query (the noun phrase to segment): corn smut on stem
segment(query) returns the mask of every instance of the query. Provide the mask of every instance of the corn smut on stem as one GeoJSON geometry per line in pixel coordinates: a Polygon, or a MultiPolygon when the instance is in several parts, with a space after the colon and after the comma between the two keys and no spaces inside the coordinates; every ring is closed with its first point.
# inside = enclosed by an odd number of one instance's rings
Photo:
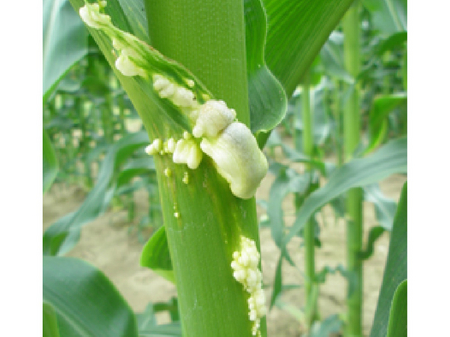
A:
{"type": "MultiPolygon", "coordinates": [[[[184,336],[265,336],[266,332],[262,309],[254,316],[247,303],[252,297],[234,277],[231,265],[234,253],[240,249],[242,236],[259,245],[254,194],[260,181],[267,171],[267,162],[249,129],[248,97],[245,59],[245,35],[243,2],[234,0],[219,2],[177,1],[173,2],[145,1],[153,49],[132,35],[116,28],[102,9],[107,5],[105,1],[86,5],[80,9],[80,15],[88,26],[101,31],[111,39],[114,57],[114,67],[124,76],[119,76],[124,85],[127,81],[126,77],[139,78],[134,83],[149,83],[161,101],[172,109],[171,121],[155,114],[159,107],[155,101],[148,101],[143,104],[138,92],[127,91],[142,119],[152,141],[146,152],[155,156],[164,219],[178,292],[184,336]],[[228,164],[231,159],[237,163],[233,166],[228,164]],[[171,29],[179,29],[178,33],[172,34],[171,29]],[[178,62],[183,64],[191,70],[184,69],[178,62]],[[165,55],[176,61],[171,62],[165,55]]],[[[257,303],[263,302],[261,293],[257,303]]]]}

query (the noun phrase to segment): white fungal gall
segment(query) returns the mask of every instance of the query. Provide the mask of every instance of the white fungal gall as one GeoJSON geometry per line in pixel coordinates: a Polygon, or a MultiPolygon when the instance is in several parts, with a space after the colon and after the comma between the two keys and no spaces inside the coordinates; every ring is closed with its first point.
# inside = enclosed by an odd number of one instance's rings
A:
{"type": "Polygon", "coordinates": [[[173,163],[185,163],[188,167],[192,169],[196,169],[199,165],[202,159],[203,155],[197,143],[194,139],[180,139],[176,144],[175,149],[173,153],[173,163]]]}
{"type": "Polygon", "coordinates": [[[195,96],[193,92],[187,89],[179,86],[173,95],[172,100],[174,104],[180,107],[192,107],[194,106],[196,102],[195,100],[195,96]]]}
{"type": "Polygon", "coordinates": [[[236,113],[234,109],[229,109],[224,101],[210,100],[203,104],[200,108],[196,116],[196,120],[195,125],[193,129],[193,133],[194,137],[199,138],[204,136],[207,137],[215,137],[223,130],[234,121],[236,117],[236,113]]]}
{"type": "Polygon", "coordinates": [[[250,295],[248,299],[248,314],[249,320],[253,322],[252,333],[255,336],[260,336],[260,320],[266,313],[265,301],[266,303],[265,295],[262,289],[262,276],[261,272],[258,268],[258,264],[260,259],[260,255],[254,241],[241,235],[240,246],[240,250],[233,252],[233,261],[230,263],[233,271],[233,276],[238,282],[242,284],[244,288],[250,295]]]}
{"type": "Polygon", "coordinates": [[[160,74],[154,74],[152,80],[153,78],[153,87],[160,97],[168,99],[175,105],[181,108],[186,108],[193,109],[199,107],[193,92],[171,81],[167,78],[160,74]]]}
{"type": "Polygon", "coordinates": [[[264,155],[258,146],[256,140],[246,125],[238,122],[233,122],[215,138],[204,138],[200,144],[202,151],[212,158],[217,168],[219,174],[223,176],[228,182],[231,190],[234,195],[240,198],[247,199],[253,197],[268,169],[268,164],[264,155]]]}
{"type": "Polygon", "coordinates": [[[145,148],[145,152],[149,155],[154,155],[161,152],[163,149],[163,143],[161,139],[155,139],[152,143],[145,148]]]}
{"type": "MultiPolygon", "coordinates": [[[[105,26],[109,26],[111,23],[111,19],[108,15],[100,13],[100,8],[99,4],[95,3],[91,4],[86,3],[85,5],[79,9],[79,14],[82,20],[89,26],[96,29],[99,29],[105,26]]],[[[101,4],[104,8],[106,6],[106,2],[101,4]]]]}
{"type": "Polygon", "coordinates": [[[167,152],[169,153],[173,153],[175,151],[176,145],[176,141],[172,138],[170,138],[167,142],[167,152]]]}
{"type": "Polygon", "coordinates": [[[144,77],[145,75],[145,71],[137,66],[136,65],[130,58],[123,54],[121,54],[116,60],[115,65],[118,70],[125,76],[135,76],[139,75],[144,77]]]}

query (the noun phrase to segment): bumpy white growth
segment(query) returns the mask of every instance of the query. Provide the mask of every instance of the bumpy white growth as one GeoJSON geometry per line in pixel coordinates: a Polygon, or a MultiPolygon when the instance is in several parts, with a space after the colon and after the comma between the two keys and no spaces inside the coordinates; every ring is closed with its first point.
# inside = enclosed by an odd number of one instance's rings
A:
{"type": "Polygon", "coordinates": [[[185,163],[188,167],[192,169],[196,169],[199,165],[202,159],[203,154],[199,147],[197,143],[194,139],[180,139],[176,144],[175,149],[173,153],[173,163],[185,163]]]}
{"type": "MultiPolygon", "coordinates": [[[[85,23],[89,26],[93,28],[98,29],[102,28],[111,24],[111,17],[105,14],[100,13],[100,7],[98,3],[89,4],[87,3],[79,9],[80,16],[85,23]]],[[[102,7],[106,6],[106,2],[102,2],[102,7]]]]}
{"type": "MultiPolygon", "coordinates": [[[[161,74],[153,74],[153,87],[160,97],[170,100],[180,111],[188,116],[192,124],[192,131],[195,138],[202,138],[199,148],[198,141],[190,138],[181,139],[177,143],[172,139],[163,144],[161,140],[156,140],[145,149],[149,155],[173,153],[173,162],[187,164],[189,168],[194,169],[198,167],[202,159],[203,152],[210,156],[215,163],[218,171],[230,184],[231,192],[238,197],[246,199],[253,196],[260,182],[267,172],[267,162],[250,130],[243,124],[234,121],[237,113],[232,109],[228,108],[225,102],[210,99],[209,94],[201,93],[204,104],[200,105],[194,93],[188,88],[194,88],[196,84],[191,78],[182,79],[186,85],[182,86],[161,74]]],[[[147,46],[134,36],[113,26],[110,16],[99,12],[106,6],[106,0],[95,4],[86,3],[79,11],[81,17],[86,24],[95,29],[100,29],[110,37],[114,48],[118,54],[115,64],[116,68],[125,76],[139,76],[147,78],[152,71],[146,58],[150,55],[147,46]]]]}
{"type": "Polygon", "coordinates": [[[193,129],[193,133],[194,137],[199,138],[204,136],[207,137],[215,137],[230,124],[234,121],[236,117],[236,113],[234,109],[229,109],[224,101],[210,100],[203,104],[200,108],[198,112],[196,121],[195,125],[193,129]]]}
{"type": "Polygon", "coordinates": [[[200,145],[201,149],[214,160],[218,171],[230,184],[231,191],[235,196],[245,199],[251,198],[255,193],[262,179],[267,173],[268,166],[266,158],[259,148],[255,138],[246,125],[238,122],[233,122],[219,134],[218,138],[204,138],[200,145]]]}
{"type": "Polygon", "coordinates": [[[193,92],[171,81],[167,78],[159,74],[155,74],[153,77],[153,87],[158,93],[161,98],[166,98],[173,102],[177,106],[181,108],[188,108],[188,113],[193,109],[198,108],[199,105],[195,98],[195,96],[193,92]]]}
{"type": "Polygon", "coordinates": [[[124,47],[126,48],[120,49],[116,48],[120,54],[115,63],[116,68],[125,76],[135,76],[140,75],[138,76],[146,77],[147,75],[145,70],[137,65],[133,60],[140,60],[142,63],[141,56],[134,49],[129,47],[124,47]]]}
{"type": "Polygon", "coordinates": [[[260,319],[266,314],[265,299],[265,295],[261,287],[262,275],[258,267],[260,256],[254,241],[241,235],[240,251],[235,251],[233,254],[233,260],[231,264],[233,271],[233,277],[244,286],[245,290],[251,295],[248,300],[249,314],[249,319],[253,321],[252,334],[260,336],[259,326],[260,328],[260,319]]]}
{"type": "Polygon", "coordinates": [[[111,37],[113,46],[117,51],[119,55],[115,63],[116,68],[125,76],[136,76],[138,75],[146,78],[147,74],[145,70],[136,63],[145,64],[145,61],[138,51],[134,46],[137,46],[138,40],[131,34],[121,31],[114,27],[109,16],[100,12],[101,9],[106,6],[106,1],[101,1],[99,6],[98,2],[93,4],[85,3],[85,6],[81,7],[79,11],[80,16],[85,23],[89,26],[96,29],[102,29],[105,33],[111,37]]]}
{"type": "Polygon", "coordinates": [[[175,151],[176,145],[176,141],[172,138],[171,138],[164,144],[167,144],[166,148],[166,152],[169,153],[173,153],[175,151]]]}

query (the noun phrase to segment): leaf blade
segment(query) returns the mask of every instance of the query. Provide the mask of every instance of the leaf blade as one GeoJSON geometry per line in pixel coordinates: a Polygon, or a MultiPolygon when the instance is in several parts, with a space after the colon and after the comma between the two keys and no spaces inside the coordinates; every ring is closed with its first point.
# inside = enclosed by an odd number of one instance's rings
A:
{"type": "Polygon", "coordinates": [[[64,336],[78,336],[72,333],[79,333],[84,336],[117,336],[118,332],[122,336],[138,336],[135,317],[131,309],[107,277],[96,268],[81,260],[64,257],[43,257],[43,294],[44,300],[51,304],[59,316],[63,317],[73,330],[69,334],[65,331],[64,336]]]}
{"type": "Polygon", "coordinates": [[[395,173],[406,173],[407,163],[407,157],[406,148],[407,142],[406,138],[400,138],[389,142],[371,155],[365,158],[354,159],[334,171],[325,186],[315,191],[307,198],[298,212],[297,217],[287,236],[285,238],[285,243],[289,242],[299,231],[310,217],[316,210],[351,188],[360,187],[374,183],[395,173]]]}

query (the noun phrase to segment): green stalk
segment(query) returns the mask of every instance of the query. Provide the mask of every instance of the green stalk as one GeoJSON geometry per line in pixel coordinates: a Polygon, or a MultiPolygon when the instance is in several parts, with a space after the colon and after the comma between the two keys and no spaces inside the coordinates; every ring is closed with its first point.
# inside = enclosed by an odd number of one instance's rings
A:
{"type": "MultiPolygon", "coordinates": [[[[318,319],[317,302],[317,291],[315,281],[315,225],[311,218],[305,225],[303,234],[303,238],[305,249],[304,255],[305,271],[305,296],[306,302],[305,311],[306,323],[309,330],[316,319],[318,319]]],[[[310,100],[310,75],[308,71],[303,79],[302,104],[302,113],[301,118],[303,126],[302,135],[303,151],[306,156],[312,157],[314,154],[314,144],[313,129],[312,114],[310,100]]],[[[298,209],[301,205],[302,200],[314,191],[314,186],[311,181],[311,185],[306,195],[300,201],[300,196],[296,194],[296,208],[298,209]]],[[[307,170],[311,175],[311,179],[313,173],[308,166],[307,170]]],[[[299,149],[299,142],[295,142],[298,151],[299,149]]],[[[295,132],[298,138],[299,135],[295,132]]]]}
{"type": "MultiPolygon", "coordinates": [[[[350,190],[347,195],[346,205],[347,221],[347,268],[350,273],[356,280],[356,285],[354,290],[348,294],[347,305],[347,324],[346,337],[358,337],[362,336],[362,316],[363,294],[363,277],[362,260],[357,257],[362,248],[362,233],[363,229],[362,216],[362,188],[356,188],[350,190]]],[[[360,35],[359,2],[356,2],[348,11],[343,20],[345,65],[348,72],[356,79],[360,71],[360,35]]],[[[344,145],[346,160],[350,160],[360,141],[360,108],[359,87],[357,81],[345,105],[344,114],[344,145]]]]}
{"type": "Polygon", "coordinates": [[[341,103],[341,94],[342,96],[341,87],[341,80],[335,80],[335,89],[333,93],[334,107],[334,115],[336,123],[336,132],[335,137],[337,157],[337,165],[340,166],[344,163],[344,160],[342,144],[342,126],[341,103]]]}
{"type": "MultiPolygon", "coordinates": [[[[236,197],[231,193],[228,183],[221,177],[209,157],[204,157],[201,165],[195,170],[187,169],[185,165],[175,165],[168,156],[155,156],[164,219],[177,287],[184,337],[235,336],[250,337],[252,324],[248,317],[247,294],[240,283],[233,278],[231,264],[233,252],[238,249],[241,235],[248,237],[259,245],[255,198],[244,200],[236,197]],[[186,171],[189,177],[188,184],[181,181],[186,171]],[[172,173],[166,177],[163,172],[168,167],[172,173]]],[[[244,123],[249,124],[245,44],[244,10],[242,0],[207,1],[185,0],[164,1],[146,0],[145,4],[149,25],[150,38],[153,46],[165,55],[181,63],[189,69],[209,88],[216,98],[226,101],[228,106],[236,110],[238,119],[244,123]]],[[[174,129],[168,124],[155,126],[155,121],[144,119],[144,125],[152,136],[166,139],[173,135],[174,129]]],[[[261,336],[266,336],[265,319],[261,321],[261,336]]]]}

